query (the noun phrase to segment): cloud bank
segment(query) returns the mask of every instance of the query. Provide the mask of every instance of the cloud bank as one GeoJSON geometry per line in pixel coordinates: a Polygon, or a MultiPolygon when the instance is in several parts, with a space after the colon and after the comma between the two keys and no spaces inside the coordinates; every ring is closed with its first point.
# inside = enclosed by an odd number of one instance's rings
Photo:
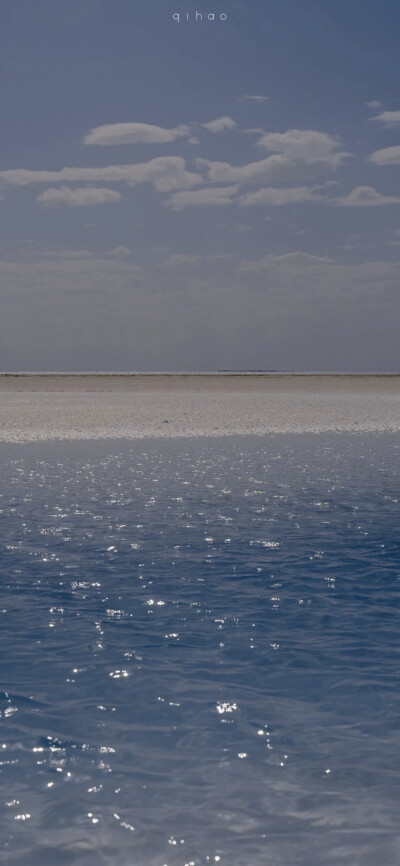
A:
{"type": "Polygon", "coordinates": [[[186,161],[181,157],[163,156],[144,163],[140,163],[124,165],[113,165],[98,168],[90,167],[86,168],[66,167],[58,171],[20,169],[0,171],[0,183],[17,186],[25,186],[33,184],[60,182],[96,183],[98,182],[125,183],[131,186],[147,182],[152,183],[155,189],[162,192],[167,192],[177,189],[189,189],[203,182],[202,178],[199,174],[186,171],[186,161]]]}
{"type": "Polygon", "coordinates": [[[282,188],[264,187],[253,193],[250,193],[241,197],[240,202],[242,206],[262,205],[279,206],[290,204],[314,201],[318,201],[310,188],[304,186],[295,188],[282,188]]]}
{"type": "Polygon", "coordinates": [[[237,194],[239,187],[237,185],[228,187],[216,187],[200,189],[201,190],[179,192],[172,195],[167,203],[174,211],[182,210],[187,207],[200,206],[222,206],[232,204],[233,197],[237,194]]]}
{"type": "Polygon", "coordinates": [[[400,203],[400,198],[393,196],[386,196],[379,193],[373,188],[368,186],[358,186],[347,195],[343,197],[339,197],[333,200],[333,203],[339,206],[359,207],[362,206],[373,206],[392,205],[400,203]]]}
{"type": "Polygon", "coordinates": [[[51,188],[38,195],[37,200],[43,204],[48,205],[54,205],[65,204],[72,207],[89,206],[118,202],[122,197],[121,193],[110,189],[90,187],[72,189],[68,187],[63,187],[59,188],[51,188]]]}

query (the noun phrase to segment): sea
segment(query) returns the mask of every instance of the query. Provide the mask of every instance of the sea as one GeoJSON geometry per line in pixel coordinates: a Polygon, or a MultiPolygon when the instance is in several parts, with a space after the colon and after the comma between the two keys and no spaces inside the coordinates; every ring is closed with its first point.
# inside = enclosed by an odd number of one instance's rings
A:
{"type": "Polygon", "coordinates": [[[400,866],[400,621],[400,435],[393,433],[272,434],[247,436],[1,444],[0,529],[0,829],[2,866],[332,866],[400,866]]]}

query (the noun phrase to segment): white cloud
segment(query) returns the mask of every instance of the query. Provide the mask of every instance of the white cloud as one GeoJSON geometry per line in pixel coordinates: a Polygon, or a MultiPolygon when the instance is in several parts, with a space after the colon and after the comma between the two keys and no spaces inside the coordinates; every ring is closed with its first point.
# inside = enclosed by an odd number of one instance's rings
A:
{"type": "Polygon", "coordinates": [[[83,249],[81,250],[71,250],[51,251],[47,251],[37,250],[36,254],[42,258],[57,259],[55,260],[66,259],[73,260],[88,259],[93,258],[93,254],[87,250],[83,249]]]}
{"type": "MultiPolygon", "coordinates": [[[[196,159],[197,168],[206,168],[208,172],[208,180],[217,183],[259,184],[264,182],[277,183],[294,181],[300,178],[313,179],[321,173],[321,165],[311,166],[306,166],[302,163],[291,162],[288,158],[278,155],[272,155],[261,160],[240,166],[233,166],[229,163],[202,159],[196,159]]],[[[324,165],[322,171],[327,170],[324,165]]]]}
{"type": "Polygon", "coordinates": [[[105,167],[92,167],[88,168],[66,167],[59,171],[19,169],[0,171],[0,183],[18,186],[24,186],[32,184],[65,182],[70,183],[100,182],[113,183],[126,183],[132,186],[150,181],[158,191],[167,192],[177,189],[189,189],[204,182],[199,174],[186,171],[186,161],[181,157],[168,156],[153,159],[148,162],[124,165],[112,165],[105,167]]]}
{"type": "Polygon", "coordinates": [[[239,96],[239,101],[244,101],[256,103],[262,103],[269,100],[271,98],[268,96],[248,94],[247,94],[240,97],[239,96]]]}
{"type": "Polygon", "coordinates": [[[120,145],[140,143],[153,143],[160,144],[172,142],[178,138],[190,135],[190,128],[184,124],[171,129],[167,129],[157,126],[145,123],[117,123],[115,124],[106,124],[93,128],[84,138],[84,144],[89,145],[120,145]]]}
{"type": "Polygon", "coordinates": [[[283,267],[293,269],[308,269],[323,266],[329,266],[334,264],[334,260],[328,257],[322,257],[308,254],[301,251],[297,251],[279,255],[269,254],[258,261],[242,261],[238,269],[243,272],[249,271],[250,272],[260,273],[271,268],[279,268],[283,267]]]}
{"type": "Polygon", "coordinates": [[[131,255],[131,250],[125,246],[123,245],[119,245],[108,252],[108,255],[114,257],[118,257],[118,258],[122,257],[124,258],[131,255]]]}
{"type": "Polygon", "coordinates": [[[235,231],[242,232],[248,232],[252,230],[252,226],[251,225],[239,222],[240,223],[236,223],[234,227],[235,231]]]}
{"type": "Polygon", "coordinates": [[[374,101],[365,102],[364,105],[372,109],[377,109],[381,107],[382,105],[382,103],[381,102],[377,100],[372,100],[374,101]]]}
{"type": "Polygon", "coordinates": [[[47,189],[37,197],[37,201],[47,205],[52,205],[65,204],[72,207],[87,206],[91,206],[108,203],[114,203],[118,201],[122,198],[121,193],[105,188],[99,188],[89,187],[72,189],[66,186],[64,187],[47,189]]]}
{"type": "Polygon", "coordinates": [[[243,261],[239,266],[239,271],[250,285],[269,286],[270,295],[282,300],[287,299],[291,306],[301,304],[306,298],[314,305],[315,301],[321,302],[325,298],[331,297],[336,303],[341,298],[346,302],[373,299],[379,303],[383,293],[387,290],[393,294],[397,291],[400,272],[400,263],[388,261],[363,261],[349,264],[326,256],[310,255],[299,250],[281,255],[269,254],[258,261],[243,261]]]}
{"type": "Polygon", "coordinates": [[[369,156],[369,160],[377,165],[392,165],[400,163],[400,145],[390,147],[378,150],[374,152],[369,156]]]}
{"type": "Polygon", "coordinates": [[[346,196],[337,198],[332,200],[331,203],[340,206],[377,206],[399,204],[400,202],[400,197],[386,196],[379,193],[371,187],[367,186],[359,186],[354,189],[346,196]]]}
{"type": "Polygon", "coordinates": [[[316,189],[325,189],[330,187],[337,186],[339,185],[338,181],[334,180],[327,180],[327,181],[314,187],[316,189]]]}
{"type": "Polygon", "coordinates": [[[174,267],[189,266],[198,264],[202,259],[201,255],[193,254],[171,254],[167,259],[162,262],[162,265],[168,267],[174,267]]]}
{"type": "Polygon", "coordinates": [[[263,135],[264,133],[264,129],[259,127],[245,129],[241,130],[246,134],[257,135],[263,135]]]}
{"type": "Polygon", "coordinates": [[[219,133],[225,130],[233,129],[237,126],[236,122],[231,118],[227,116],[223,116],[212,121],[206,123],[202,123],[201,126],[213,133],[219,133]]]}
{"type": "Polygon", "coordinates": [[[341,144],[340,140],[325,133],[313,130],[290,129],[283,133],[268,133],[262,136],[258,142],[258,146],[265,148],[271,152],[280,154],[292,162],[302,161],[307,164],[318,163],[324,163],[333,168],[337,167],[348,154],[340,150],[341,144]]]}
{"type": "Polygon", "coordinates": [[[172,195],[169,199],[167,203],[173,210],[181,210],[187,207],[196,206],[218,206],[229,205],[233,203],[232,199],[237,193],[239,188],[237,185],[223,188],[207,188],[199,190],[179,192],[172,195]]]}
{"type": "Polygon", "coordinates": [[[171,255],[159,264],[161,266],[171,268],[193,267],[200,264],[205,265],[212,265],[216,263],[223,262],[231,258],[231,253],[226,253],[214,255],[203,255],[187,253],[177,253],[171,255]]]}
{"type": "Polygon", "coordinates": [[[375,121],[381,122],[388,126],[395,126],[400,125],[400,110],[393,111],[384,111],[375,117],[369,119],[375,121]]]}
{"type": "Polygon", "coordinates": [[[258,190],[256,192],[247,194],[241,197],[240,202],[242,206],[261,205],[281,206],[288,204],[315,201],[319,201],[313,194],[312,190],[303,186],[304,187],[286,188],[281,188],[265,187],[258,190]]]}
{"type": "Polygon", "coordinates": [[[20,262],[0,260],[0,274],[11,279],[14,275],[24,277],[23,284],[29,289],[29,278],[32,286],[38,289],[42,288],[48,277],[48,287],[52,294],[56,294],[58,289],[63,289],[69,294],[75,292],[82,293],[82,275],[86,279],[85,286],[89,292],[95,287],[97,282],[101,283],[107,291],[110,286],[110,276],[123,280],[129,285],[129,281],[133,279],[143,281],[143,269],[134,263],[92,255],[81,255],[81,251],[77,251],[79,255],[73,255],[74,251],[67,251],[58,253],[45,252],[39,261],[20,262]]]}
{"type": "MultiPolygon", "coordinates": [[[[363,261],[350,263],[324,256],[312,255],[299,251],[279,255],[269,254],[258,261],[243,261],[238,268],[249,294],[253,286],[267,295],[269,303],[277,306],[282,314],[285,309],[293,315],[294,335],[296,331],[296,323],[302,329],[309,314],[315,328],[315,315],[319,318],[318,309],[322,313],[320,321],[323,330],[319,335],[316,359],[320,358],[324,352],[327,335],[326,322],[336,318],[337,326],[346,332],[349,326],[351,343],[347,343],[347,350],[352,350],[353,339],[364,341],[360,327],[360,317],[365,316],[370,336],[364,342],[365,359],[368,359],[368,343],[373,335],[379,333],[377,321],[388,306],[391,312],[385,323],[393,322],[392,339],[398,325],[399,306],[398,291],[400,272],[400,263],[388,261],[363,261]],[[353,321],[350,325],[349,314],[353,321]]],[[[279,326],[279,315],[274,322],[275,328],[279,326]]],[[[337,364],[340,354],[334,353],[337,364]]],[[[313,340],[311,327],[308,338],[313,340]]],[[[336,341],[338,331],[333,329],[336,341]]],[[[356,351],[354,361],[358,357],[356,351]]]]}
{"type": "Polygon", "coordinates": [[[311,131],[289,130],[285,133],[271,133],[263,135],[260,141],[264,147],[274,152],[266,158],[240,166],[234,166],[227,162],[213,161],[197,158],[196,167],[208,169],[208,180],[219,183],[233,183],[248,184],[268,182],[273,183],[288,182],[300,179],[313,179],[320,174],[335,169],[348,154],[338,149],[340,145],[339,141],[323,133],[311,131]]]}
{"type": "Polygon", "coordinates": [[[265,159],[240,166],[233,166],[227,162],[213,161],[202,159],[198,159],[196,162],[197,167],[208,169],[208,179],[213,182],[222,183],[236,182],[241,184],[254,183],[258,183],[267,180],[281,180],[285,172],[289,171],[291,167],[287,160],[284,160],[280,157],[271,156],[265,159]]]}

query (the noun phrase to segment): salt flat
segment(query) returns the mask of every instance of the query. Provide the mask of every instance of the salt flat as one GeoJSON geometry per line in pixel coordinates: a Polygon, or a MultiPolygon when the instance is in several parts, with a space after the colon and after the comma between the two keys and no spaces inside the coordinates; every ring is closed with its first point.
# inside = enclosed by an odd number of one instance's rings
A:
{"type": "Polygon", "coordinates": [[[41,441],[51,439],[133,439],[149,437],[183,437],[260,434],[271,432],[385,431],[400,431],[400,376],[367,374],[245,374],[138,374],[130,375],[108,374],[40,375],[34,374],[0,375],[0,440],[11,442],[41,441]]]}

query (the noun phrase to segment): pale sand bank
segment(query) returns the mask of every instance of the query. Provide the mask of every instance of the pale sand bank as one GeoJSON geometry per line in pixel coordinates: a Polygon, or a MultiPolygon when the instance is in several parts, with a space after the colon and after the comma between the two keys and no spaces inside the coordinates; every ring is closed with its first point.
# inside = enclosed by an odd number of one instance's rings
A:
{"type": "Polygon", "coordinates": [[[400,431],[400,375],[247,374],[195,375],[185,374],[121,375],[115,374],[35,375],[0,375],[0,440],[11,442],[41,441],[51,439],[80,439],[211,436],[276,432],[384,431],[400,431]]]}
{"type": "Polygon", "coordinates": [[[379,393],[400,393],[400,374],[367,374],[353,373],[349,374],[297,373],[243,373],[226,372],[222,373],[134,373],[130,374],[108,373],[41,373],[0,373],[0,393],[11,391],[32,391],[59,392],[72,391],[127,392],[180,391],[188,392],[211,391],[268,392],[277,393],[298,391],[330,393],[340,391],[355,393],[374,390],[379,393]]]}

